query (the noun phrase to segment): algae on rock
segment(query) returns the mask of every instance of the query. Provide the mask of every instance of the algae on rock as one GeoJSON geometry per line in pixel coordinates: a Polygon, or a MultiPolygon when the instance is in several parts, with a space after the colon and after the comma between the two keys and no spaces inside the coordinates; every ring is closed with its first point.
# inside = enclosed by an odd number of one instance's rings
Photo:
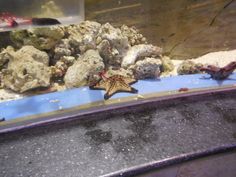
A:
{"type": "Polygon", "coordinates": [[[163,72],[167,74],[172,71],[173,71],[175,66],[174,65],[170,58],[166,56],[162,56],[164,57],[161,57],[162,65],[161,69],[162,71],[163,72]]]}
{"type": "Polygon", "coordinates": [[[180,65],[177,70],[177,72],[179,75],[188,74],[192,74],[201,73],[200,68],[203,67],[203,64],[199,63],[196,63],[192,61],[183,61],[180,65]]]}
{"type": "Polygon", "coordinates": [[[52,26],[53,27],[48,27],[34,28],[26,30],[16,30],[11,32],[10,35],[12,42],[19,48],[26,45],[31,45],[40,50],[49,50],[53,48],[63,37],[65,35],[64,30],[62,27],[58,27],[52,26]]]}

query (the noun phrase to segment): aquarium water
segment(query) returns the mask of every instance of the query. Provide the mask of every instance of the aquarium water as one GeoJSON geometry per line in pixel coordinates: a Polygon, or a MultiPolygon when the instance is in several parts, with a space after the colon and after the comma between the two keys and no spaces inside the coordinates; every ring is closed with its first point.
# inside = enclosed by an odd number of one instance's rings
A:
{"type": "MultiPolygon", "coordinates": [[[[158,96],[179,94],[179,92],[196,92],[202,89],[218,89],[218,87],[234,87],[236,83],[236,74],[231,72],[236,71],[236,39],[235,26],[236,8],[236,1],[210,0],[201,1],[187,0],[164,1],[160,0],[35,0],[0,0],[0,75],[1,81],[0,102],[17,99],[30,95],[35,95],[57,91],[61,93],[52,94],[51,111],[81,105],[106,101],[110,99],[117,102],[144,99],[158,96]],[[73,94],[69,93],[71,88],[76,90],[73,94]],[[70,101],[65,100],[69,94],[70,101]]],[[[46,103],[42,103],[43,109],[48,101],[44,99],[47,95],[42,97],[34,97],[33,100],[43,99],[46,103]]],[[[4,104],[1,109],[6,109],[4,104]]],[[[5,115],[6,119],[11,116],[5,115]]],[[[39,110],[39,106],[34,107],[39,110]]]]}
{"type": "Polygon", "coordinates": [[[77,24],[84,20],[84,0],[10,0],[4,1],[6,0],[0,0],[0,31],[7,31],[19,28],[27,28],[35,25],[30,23],[32,18],[47,18],[54,19],[58,21],[62,24],[77,24]],[[13,19],[19,25],[15,26],[12,23],[13,19]]]}

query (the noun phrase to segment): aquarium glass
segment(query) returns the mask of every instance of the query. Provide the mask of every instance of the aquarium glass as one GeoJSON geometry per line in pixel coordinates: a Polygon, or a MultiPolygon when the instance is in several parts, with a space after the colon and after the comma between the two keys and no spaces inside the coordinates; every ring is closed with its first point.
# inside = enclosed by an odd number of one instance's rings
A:
{"type": "Polygon", "coordinates": [[[2,116],[8,119],[51,113],[57,111],[61,112],[72,109],[84,109],[118,104],[139,102],[153,98],[181,95],[188,95],[201,93],[201,91],[211,91],[223,89],[235,89],[236,81],[236,1],[232,0],[98,0],[43,0],[39,1],[33,0],[10,0],[6,1],[0,0],[0,7],[1,16],[0,23],[0,49],[1,84],[0,95],[2,100],[0,104],[1,111],[7,110],[2,116]],[[16,109],[20,104],[21,110],[16,109]]]}
{"type": "Polygon", "coordinates": [[[57,19],[63,24],[71,24],[78,23],[84,20],[84,0],[10,0],[4,1],[6,0],[1,0],[0,3],[0,9],[1,21],[0,26],[1,30],[11,30],[11,28],[6,28],[9,27],[9,23],[7,23],[7,20],[9,20],[13,18],[20,24],[22,24],[17,27],[23,28],[24,27],[30,26],[29,22],[27,25],[27,20],[31,19],[32,18],[53,18],[57,19]]]}

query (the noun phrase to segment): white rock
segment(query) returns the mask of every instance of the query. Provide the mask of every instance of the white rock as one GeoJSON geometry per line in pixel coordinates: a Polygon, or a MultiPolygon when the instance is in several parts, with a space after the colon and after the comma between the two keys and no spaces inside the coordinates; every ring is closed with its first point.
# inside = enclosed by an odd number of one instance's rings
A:
{"type": "Polygon", "coordinates": [[[222,51],[209,53],[205,55],[201,56],[197,58],[196,58],[190,60],[196,63],[206,64],[213,65],[220,67],[224,67],[226,65],[231,62],[236,61],[236,50],[233,50],[229,51],[222,51]]]}
{"type": "MultiPolygon", "coordinates": [[[[212,52],[196,58],[192,58],[185,61],[192,61],[196,63],[200,63],[204,65],[214,65],[219,67],[223,67],[230,63],[231,62],[236,61],[236,50],[232,50],[228,51],[224,51],[212,52]]],[[[175,59],[177,60],[172,60],[172,63],[173,61],[175,67],[173,71],[169,74],[174,75],[178,75],[177,70],[183,61],[184,60],[179,60],[175,59]]]]}
{"type": "Polygon", "coordinates": [[[126,68],[131,65],[135,64],[136,60],[142,58],[146,57],[157,56],[161,55],[162,49],[156,46],[145,44],[139,44],[141,45],[136,45],[131,48],[127,53],[125,57],[123,59],[122,64],[121,66],[125,68],[126,68]]]}
{"type": "Polygon", "coordinates": [[[104,61],[107,65],[120,66],[121,64],[122,59],[126,54],[130,47],[128,39],[128,37],[123,35],[121,32],[122,31],[118,28],[114,28],[111,24],[107,23],[103,25],[102,26],[99,31],[97,39],[97,43],[98,47],[97,47],[101,56],[104,58],[104,61]]]}

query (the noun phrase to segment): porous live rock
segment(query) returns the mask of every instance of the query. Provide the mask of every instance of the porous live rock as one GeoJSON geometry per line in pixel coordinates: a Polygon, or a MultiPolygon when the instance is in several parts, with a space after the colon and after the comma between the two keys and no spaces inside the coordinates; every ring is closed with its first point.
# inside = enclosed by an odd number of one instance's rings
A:
{"type": "Polygon", "coordinates": [[[27,43],[28,38],[29,38],[27,30],[14,30],[10,32],[10,39],[15,45],[16,46],[19,48],[20,48],[26,43],[27,43]]]}
{"type": "Polygon", "coordinates": [[[97,47],[100,54],[107,66],[120,66],[121,64],[122,59],[126,54],[130,47],[128,40],[128,37],[123,35],[120,29],[118,28],[113,27],[111,24],[107,23],[103,25],[102,25],[97,36],[97,47]]]}
{"type": "Polygon", "coordinates": [[[145,37],[140,33],[139,32],[135,27],[129,27],[125,25],[122,25],[121,28],[121,32],[123,36],[127,36],[128,38],[129,44],[132,46],[140,44],[144,44],[148,42],[147,41],[145,37]]]}
{"type": "Polygon", "coordinates": [[[109,67],[105,73],[105,74],[106,77],[110,77],[114,75],[120,75],[126,77],[132,78],[134,77],[133,75],[133,71],[131,70],[126,69],[122,68],[116,69],[118,68],[109,67]]]}
{"type": "Polygon", "coordinates": [[[34,60],[42,63],[47,66],[49,65],[49,57],[47,53],[39,50],[32,46],[25,46],[23,47],[19,50],[17,51],[18,55],[20,55],[24,56],[26,53],[26,55],[30,55],[34,60]]]}
{"type": "Polygon", "coordinates": [[[175,68],[174,64],[169,57],[165,56],[163,57],[161,57],[162,64],[161,68],[162,72],[167,73],[168,73],[174,70],[174,66],[175,68]]]}
{"type": "Polygon", "coordinates": [[[2,50],[0,54],[0,68],[2,69],[4,65],[8,63],[9,61],[13,56],[12,57],[11,53],[14,53],[15,49],[11,46],[8,46],[8,47],[2,50]]]}
{"type": "Polygon", "coordinates": [[[67,56],[71,56],[75,54],[75,51],[73,47],[71,47],[69,39],[63,39],[57,44],[56,45],[53,52],[54,52],[53,55],[53,59],[52,57],[51,63],[54,64],[63,57],[67,56]]]}
{"type": "Polygon", "coordinates": [[[99,78],[99,73],[103,71],[105,67],[102,59],[97,50],[88,50],[79,58],[76,61],[73,65],[69,67],[64,78],[65,84],[67,88],[77,87],[94,84],[94,83],[98,81],[100,77],[99,78]]]}
{"type": "Polygon", "coordinates": [[[10,56],[7,68],[2,70],[2,85],[5,87],[17,92],[21,93],[35,88],[42,87],[48,87],[50,84],[50,79],[51,75],[50,70],[46,63],[48,63],[49,62],[45,59],[49,59],[46,53],[38,50],[34,48],[31,47],[33,46],[26,46],[21,49],[15,52],[16,51],[10,51],[9,56],[10,56]],[[45,57],[41,59],[40,58],[40,57],[45,57]]]}
{"type": "Polygon", "coordinates": [[[158,56],[159,57],[161,55],[162,51],[162,49],[156,46],[155,46],[148,44],[139,44],[134,46],[129,50],[125,56],[122,61],[122,67],[125,68],[129,67],[131,65],[135,64],[136,61],[142,59],[146,57],[158,56]]]}
{"type": "Polygon", "coordinates": [[[161,69],[162,61],[160,59],[147,57],[143,60],[137,61],[135,65],[129,67],[130,70],[132,70],[136,79],[156,78],[160,78],[159,77],[161,73],[161,69]]]}
{"type": "Polygon", "coordinates": [[[179,66],[177,70],[177,73],[180,75],[188,74],[192,74],[201,73],[200,68],[204,65],[200,63],[196,63],[192,61],[183,61],[179,66]]]}
{"type": "Polygon", "coordinates": [[[10,34],[11,39],[14,44],[19,48],[25,45],[31,45],[40,50],[49,50],[53,48],[57,43],[60,39],[62,39],[65,34],[63,28],[58,26],[52,26],[50,27],[38,28],[34,28],[26,30],[20,30],[12,31],[10,34]]]}
{"type": "Polygon", "coordinates": [[[96,40],[97,34],[101,26],[101,24],[96,22],[90,21],[84,21],[78,25],[74,25],[68,26],[66,30],[69,36],[68,35],[68,39],[70,43],[75,49],[76,50],[82,54],[88,50],[89,49],[96,49],[96,40]]]}
{"type": "Polygon", "coordinates": [[[74,58],[76,57],[70,56],[62,56],[59,61],[57,61],[55,65],[51,66],[52,76],[53,77],[60,77],[64,76],[68,68],[73,65],[76,59],[74,58]]]}

